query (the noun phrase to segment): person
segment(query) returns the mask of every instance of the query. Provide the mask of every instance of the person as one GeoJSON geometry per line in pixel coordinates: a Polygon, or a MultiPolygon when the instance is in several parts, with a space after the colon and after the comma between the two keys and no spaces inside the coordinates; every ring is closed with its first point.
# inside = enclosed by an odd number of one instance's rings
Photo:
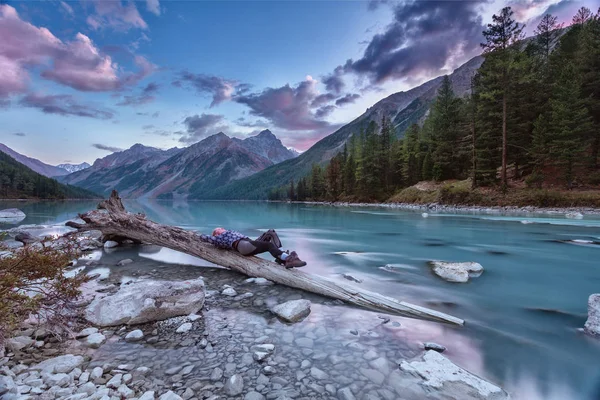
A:
{"type": "Polygon", "coordinates": [[[200,236],[201,241],[206,242],[223,249],[233,249],[245,256],[251,256],[263,253],[268,252],[274,257],[276,262],[288,268],[296,268],[305,266],[307,263],[301,260],[295,251],[289,252],[285,252],[280,249],[282,246],[278,236],[274,230],[269,230],[255,240],[253,240],[239,232],[228,230],[219,226],[213,231],[211,236],[202,234],[200,236]]]}

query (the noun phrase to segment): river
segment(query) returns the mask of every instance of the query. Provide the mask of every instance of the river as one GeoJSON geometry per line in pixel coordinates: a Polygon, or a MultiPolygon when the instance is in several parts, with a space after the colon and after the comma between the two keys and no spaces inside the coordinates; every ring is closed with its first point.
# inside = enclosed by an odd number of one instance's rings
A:
{"type": "MultiPolygon", "coordinates": [[[[593,389],[600,387],[600,340],[588,337],[580,331],[586,320],[588,295],[600,292],[600,244],[587,244],[583,241],[600,241],[600,217],[586,216],[580,220],[567,219],[562,216],[429,214],[427,218],[416,212],[369,207],[359,208],[293,204],[246,202],[125,202],[129,210],[146,213],[149,218],[162,223],[208,232],[218,225],[238,230],[254,238],[267,228],[276,228],[285,246],[295,250],[308,264],[306,271],[346,282],[341,274],[348,273],[362,280],[363,287],[403,300],[433,308],[467,320],[465,326],[458,328],[402,318],[403,339],[415,344],[432,340],[449,348],[444,355],[463,367],[502,386],[517,399],[532,400],[590,400],[593,389]],[[428,260],[475,261],[483,265],[485,273],[466,284],[448,283],[432,274],[428,265],[428,260]]],[[[63,221],[95,206],[95,202],[61,202],[23,203],[2,201],[0,208],[19,207],[28,217],[20,224],[52,224],[63,221]]],[[[199,264],[190,257],[167,250],[151,255],[154,260],[176,264],[199,264]]]]}

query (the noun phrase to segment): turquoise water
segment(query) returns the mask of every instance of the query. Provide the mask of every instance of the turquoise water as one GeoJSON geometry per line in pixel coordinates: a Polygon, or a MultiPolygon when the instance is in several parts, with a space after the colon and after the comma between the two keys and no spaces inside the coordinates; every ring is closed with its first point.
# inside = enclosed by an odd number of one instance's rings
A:
{"type": "MultiPolygon", "coordinates": [[[[257,236],[266,228],[276,228],[285,245],[295,250],[308,262],[307,271],[342,280],[341,274],[348,273],[363,280],[362,286],[397,298],[437,309],[465,319],[466,327],[456,328],[405,319],[408,337],[416,341],[435,341],[448,347],[447,356],[460,365],[502,385],[520,399],[590,399],[594,387],[600,385],[600,340],[588,337],[579,331],[586,319],[588,295],[600,292],[600,245],[568,242],[569,240],[600,241],[600,218],[586,216],[581,220],[572,220],[559,216],[550,217],[431,214],[426,219],[419,213],[376,208],[350,208],[245,202],[136,203],[128,202],[127,207],[159,222],[207,232],[218,226],[235,229],[251,236],[257,236]],[[434,259],[452,261],[477,261],[485,267],[483,275],[466,284],[447,283],[431,273],[426,261],[434,259]]],[[[63,221],[95,206],[92,202],[44,203],[32,204],[1,202],[0,208],[19,207],[29,216],[21,224],[49,224],[63,221]]],[[[186,258],[169,253],[167,262],[186,262],[186,258]]]]}

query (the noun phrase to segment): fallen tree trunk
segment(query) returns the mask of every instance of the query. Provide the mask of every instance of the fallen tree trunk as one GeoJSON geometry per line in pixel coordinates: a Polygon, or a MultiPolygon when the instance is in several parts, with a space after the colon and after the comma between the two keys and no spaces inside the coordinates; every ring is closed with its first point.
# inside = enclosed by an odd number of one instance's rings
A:
{"type": "Polygon", "coordinates": [[[82,231],[99,230],[106,236],[128,238],[134,241],[162,246],[194,256],[252,277],[262,277],[277,283],[311,292],[369,309],[390,314],[458,325],[463,325],[465,321],[444,313],[411,304],[346,284],[334,283],[320,276],[306,273],[296,269],[286,269],[273,262],[256,257],[245,257],[234,251],[220,250],[209,244],[200,241],[197,234],[177,227],[162,225],[149,220],[142,214],[133,214],[126,211],[117,192],[113,191],[109,199],[100,202],[97,209],[79,215],[85,224],[70,221],[66,225],[82,231]]]}

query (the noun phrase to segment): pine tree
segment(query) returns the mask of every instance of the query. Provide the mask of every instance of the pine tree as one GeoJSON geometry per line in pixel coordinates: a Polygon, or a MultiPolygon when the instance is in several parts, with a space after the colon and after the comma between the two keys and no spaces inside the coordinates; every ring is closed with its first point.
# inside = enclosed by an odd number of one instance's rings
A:
{"type": "Polygon", "coordinates": [[[419,161],[419,125],[413,124],[407,131],[403,140],[403,167],[402,174],[404,178],[404,182],[406,186],[413,185],[421,180],[421,173],[419,161]]]}
{"type": "Polygon", "coordinates": [[[591,10],[585,7],[581,7],[573,18],[572,20],[572,24],[582,26],[587,22],[593,17],[591,10]]]}
{"type": "Polygon", "coordinates": [[[312,185],[311,192],[311,197],[315,200],[319,200],[323,199],[326,193],[325,190],[325,182],[322,169],[318,164],[313,164],[311,176],[311,181],[312,185]]]}
{"type": "Polygon", "coordinates": [[[486,55],[495,54],[493,60],[498,64],[499,74],[498,78],[501,83],[502,115],[502,153],[501,182],[504,190],[507,186],[508,135],[507,128],[507,102],[508,90],[510,83],[510,70],[513,65],[515,53],[519,51],[515,45],[522,37],[523,27],[512,18],[514,13],[510,7],[504,7],[501,11],[499,15],[492,15],[493,23],[488,25],[487,29],[483,32],[486,42],[482,46],[486,55]]]}
{"type": "Polygon", "coordinates": [[[289,190],[288,194],[289,198],[290,201],[294,201],[298,198],[296,198],[296,193],[293,179],[291,179],[290,182],[289,190]]]}

